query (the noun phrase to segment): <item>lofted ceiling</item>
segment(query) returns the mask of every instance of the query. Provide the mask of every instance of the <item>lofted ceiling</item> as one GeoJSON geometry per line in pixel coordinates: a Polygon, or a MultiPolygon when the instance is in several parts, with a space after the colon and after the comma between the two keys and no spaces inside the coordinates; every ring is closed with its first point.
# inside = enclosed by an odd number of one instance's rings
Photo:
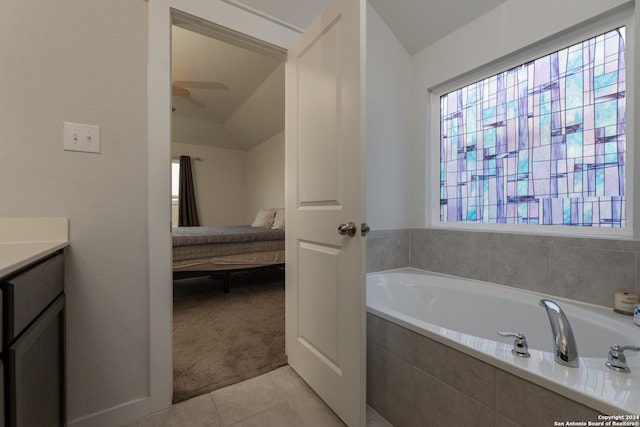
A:
{"type": "Polygon", "coordinates": [[[232,149],[248,150],[284,129],[284,68],[282,59],[236,46],[177,26],[172,26],[172,79],[175,89],[172,103],[175,110],[172,114],[172,141],[232,149]]]}
{"type": "MultiPolygon", "coordinates": [[[[453,31],[461,27],[503,3],[508,0],[368,0],[411,56],[453,31]]],[[[329,0],[222,0],[229,3],[242,5],[300,29],[308,28],[318,14],[329,4],[329,0]]]]}
{"type": "Polygon", "coordinates": [[[457,29],[467,24],[508,0],[368,0],[410,55],[412,55],[457,29]]]}
{"type": "MultiPolygon", "coordinates": [[[[191,96],[174,96],[172,121],[174,141],[247,151],[284,129],[284,67],[282,58],[238,47],[174,25],[172,39],[172,77],[174,82],[198,82],[203,84],[189,83],[181,85],[191,96]]],[[[508,0],[368,0],[410,55],[414,54],[508,0]]],[[[220,0],[240,7],[301,31],[309,26],[317,15],[327,6],[330,0],[220,0]]]]}

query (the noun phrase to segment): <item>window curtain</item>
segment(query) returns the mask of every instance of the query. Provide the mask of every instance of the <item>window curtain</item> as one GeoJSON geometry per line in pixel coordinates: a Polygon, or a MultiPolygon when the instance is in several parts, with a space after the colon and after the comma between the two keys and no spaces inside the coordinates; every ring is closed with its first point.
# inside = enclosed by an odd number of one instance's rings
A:
{"type": "Polygon", "coordinates": [[[191,158],[188,156],[180,156],[179,189],[179,219],[178,224],[180,227],[199,226],[199,220],[197,210],[196,199],[191,164],[191,158]]]}

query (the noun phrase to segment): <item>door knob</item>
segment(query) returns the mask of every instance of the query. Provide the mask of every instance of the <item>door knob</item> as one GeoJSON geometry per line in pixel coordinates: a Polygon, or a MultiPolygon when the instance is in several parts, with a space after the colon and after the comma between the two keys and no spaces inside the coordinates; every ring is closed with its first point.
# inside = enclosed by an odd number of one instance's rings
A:
{"type": "Polygon", "coordinates": [[[344,224],[340,224],[338,227],[338,233],[341,235],[347,235],[351,237],[355,236],[357,228],[356,224],[354,222],[350,221],[350,222],[344,224]]]}
{"type": "Polygon", "coordinates": [[[361,236],[365,236],[369,233],[370,229],[369,225],[368,224],[363,222],[362,224],[361,222],[361,236]]]}

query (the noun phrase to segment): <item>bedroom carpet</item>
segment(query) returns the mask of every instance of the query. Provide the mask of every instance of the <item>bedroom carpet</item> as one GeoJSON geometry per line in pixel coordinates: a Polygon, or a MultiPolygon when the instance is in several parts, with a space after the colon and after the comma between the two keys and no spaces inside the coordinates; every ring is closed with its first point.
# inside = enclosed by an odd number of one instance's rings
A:
{"type": "Polygon", "coordinates": [[[256,272],[236,273],[231,276],[231,293],[222,294],[222,280],[203,278],[176,280],[173,287],[174,300],[173,313],[173,402],[176,403],[268,372],[287,363],[284,338],[284,273],[280,268],[256,272]]]}

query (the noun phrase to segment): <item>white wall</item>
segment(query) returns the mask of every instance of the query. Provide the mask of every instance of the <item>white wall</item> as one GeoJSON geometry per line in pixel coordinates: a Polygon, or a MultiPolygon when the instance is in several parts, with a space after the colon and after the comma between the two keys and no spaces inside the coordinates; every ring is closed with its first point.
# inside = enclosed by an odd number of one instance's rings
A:
{"type": "Polygon", "coordinates": [[[247,156],[244,151],[207,147],[200,145],[177,143],[173,142],[172,147],[172,156],[175,160],[181,155],[189,155],[192,159],[192,166],[200,224],[206,226],[243,225],[241,219],[245,217],[246,205],[246,184],[247,156]],[[201,160],[193,160],[197,157],[201,160]]]}
{"type": "Polygon", "coordinates": [[[247,225],[252,222],[260,208],[275,208],[284,207],[285,144],[284,131],[282,131],[271,138],[247,152],[246,205],[247,209],[245,215],[247,225]]]}
{"type": "Polygon", "coordinates": [[[75,0],[48,1],[3,0],[0,23],[0,217],[68,216],[70,220],[70,246],[66,252],[66,313],[68,417],[70,421],[149,396],[149,323],[147,133],[147,1],[113,0],[106,2],[75,0]],[[62,150],[62,124],[65,120],[101,126],[102,154],[67,152],[62,150]]]}
{"type": "Polygon", "coordinates": [[[211,141],[215,141],[217,147],[233,149],[238,149],[239,142],[234,138],[224,124],[216,123],[207,118],[206,120],[200,117],[187,117],[179,115],[177,111],[171,115],[172,123],[172,142],[177,142],[187,144],[203,145],[208,146],[211,141]],[[202,135],[208,135],[207,139],[203,140],[202,135]]]}
{"type": "Polygon", "coordinates": [[[284,206],[284,132],[280,132],[249,151],[229,150],[192,144],[172,143],[172,156],[177,159],[181,155],[191,155],[201,225],[206,226],[237,225],[251,224],[259,208],[275,208],[284,206]],[[192,160],[197,157],[202,160],[192,160]]]}
{"type": "Polygon", "coordinates": [[[285,110],[284,93],[285,89],[284,84],[285,79],[283,63],[276,68],[255,91],[233,114],[226,123],[227,130],[237,141],[238,146],[242,149],[253,146],[257,143],[261,143],[279,132],[284,128],[285,110]]]}
{"type": "Polygon", "coordinates": [[[415,191],[412,187],[410,161],[411,152],[410,147],[412,130],[411,109],[411,58],[372,6],[367,4],[367,84],[366,172],[367,221],[372,229],[386,229],[405,228],[410,226],[410,214],[409,205],[415,191]]]}
{"type": "MultiPolygon", "coordinates": [[[[425,194],[432,185],[425,180],[426,172],[425,165],[428,154],[425,150],[425,143],[428,129],[430,125],[427,121],[428,105],[427,90],[469,72],[476,72],[486,65],[504,58],[520,50],[557,36],[566,30],[624,5],[633,4],[631,0],[567,0],[559,2],[554,0],[541,0],[534,2],[525,2],[517,0],[509,0],[504,4],[426,48],[413,56],[413,101],[414,135],[412,160],[413,172],[413,181],[416,185],[413,194],[412,221],[414,227],[424,227],[426,222],[425,201],[425,194]]],[[[636,64],[639,55],[635,54],[636,64]]],[[[639,99],[637,94],[635,100],[639,99]]]]}

